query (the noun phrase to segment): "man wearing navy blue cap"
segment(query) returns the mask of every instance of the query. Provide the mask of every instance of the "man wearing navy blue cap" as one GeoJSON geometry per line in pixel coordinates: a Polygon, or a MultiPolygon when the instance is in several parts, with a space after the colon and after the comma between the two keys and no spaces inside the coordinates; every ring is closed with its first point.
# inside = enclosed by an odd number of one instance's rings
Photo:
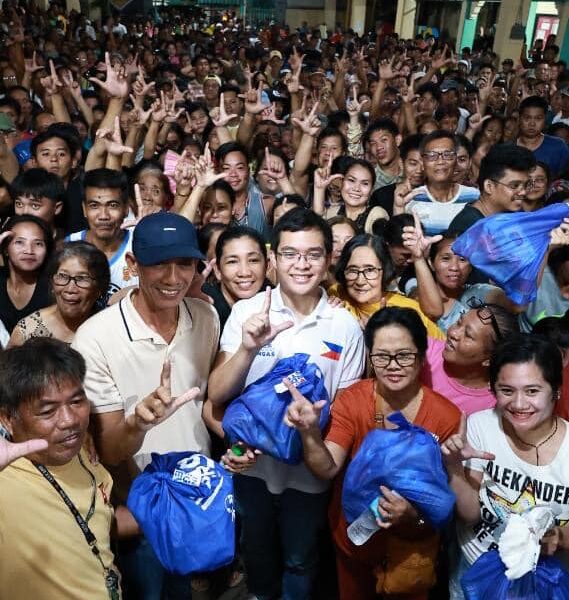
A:
{"type": "MultiPolygon", "coordinates": [[[[151,461],[151,452],[194,451],[209,455],[210,439],[201,415],[207,380],[218,348],[219,322],[215,310],[204,301],[186,296],[196,272],[197,262],[202,259],[194,226],[182,216],[165,211],[143,217],[134,230],[131,253],[126,254],[129,267],[139,278],[139,288],[132,290],[118,303],[97,314],[78,329],[73,345],[85,357],[87,368],[85,387],[94,415],[97,448],[103,463],[114,465],[129,462],[129,478],[117,481],[116,488],[126,492],[133,477],[151,461]]],[[[164,573],[144,538],[139,538],[119,550],[119,564],[125,556],[129,566],[123,569],[123,582],[136,598],[159,597],[164,573]],[[148,585],[157,593],[149,596],[148,585]],[[137,584],[145,585],[140,593],[137,584]]]]}

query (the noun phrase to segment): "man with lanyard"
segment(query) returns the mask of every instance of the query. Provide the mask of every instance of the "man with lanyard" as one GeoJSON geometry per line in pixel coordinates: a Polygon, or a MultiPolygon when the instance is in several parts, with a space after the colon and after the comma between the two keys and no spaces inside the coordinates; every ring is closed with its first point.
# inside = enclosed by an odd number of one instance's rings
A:
{"type": "MultiPolygon", "coordinates": [[[[207,381],[218,348],[219,321],[214,309],[204,301],[186,297],[195,274],[198,260],[202,259],[194,226],[184,217],[173,213],[159,212],[142,218],[134,230],[132,252],[127,254],[128,266],[139,279],[139,287],[131,291],[117,303],[88,320],[77,332],[72,346],[84,355],[87,366],[85,386],[93,407],[97,449],[103,463],[125,467],[117,478],[117,497],[124,502],[131,480],[150,463],[152,452],[196,451],[209,456],[211,443],[201,412],[207,381]]],[[[164,590],[186,585],[185,595],[174,594],[168,598],[188,597],[189,580],[165,573],[144,537],[122,543],[117,553],[123,577],[125,594],[137,600],[159,600],[164,590]]]]}
{"type": "MultiPolygon", "coordinates": [[[[312,211],[296,207],[285,214],[274,227],[271,260],[277,272],[279,285],[235,305],[224,329],[216,366],[209,379],[208,397],[214,405],[222,406],[237,397],[247,385],[271,371],[279,359],[306,352],[322,371],[327,391],[332,400],[338,390],[359,379],[364,371],[365,353],[362,333],[355,319],[343,308],[332,308],[320,284],[329,266],[333,237],[329,225],[312,211]]],[[[285,600],[304,600],[310,597],[318,560],[318,534],[325,524],[327,501],[327,484],[316,479],[303,464],[291,466],[261,455],[247,473],[242,473],[252,457],[250,450],[238,458],[230,451],[223,459],[229,469],[239,473],[234,479],[237,504],[242,519],[243,553],[248,576],[248,589],[259,598],[281,598],[285,600]]]]}
{"type": "Polygon", "coordinates": [[[2,448],[33,450],[27,457],[19,458],[0,472],[0,576],[5,593],[14,600],[74,598],[96,600],[120,600],[119,580],[110,546],[110,537],[114,514],[110,499],[113,482],[110,475],[102,465],[91,463],[84,447],[89,421],[90,406],[83,387],[85,364],[80,354],[61,341],[47,338],[33,338],[21,346],[7,350],[0,356],[0,419],[5,432],[14,442],[1,441],[2,448]]]}

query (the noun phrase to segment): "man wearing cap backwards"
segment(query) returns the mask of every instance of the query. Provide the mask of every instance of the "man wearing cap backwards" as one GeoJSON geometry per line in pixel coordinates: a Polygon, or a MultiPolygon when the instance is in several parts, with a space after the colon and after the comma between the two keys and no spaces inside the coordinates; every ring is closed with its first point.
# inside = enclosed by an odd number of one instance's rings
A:
{"type": "MultiPolygon", "coordinates": [[[[198,260],[205,258],[199,250],[194,226],[181,215],[159,212],[143,218],[134,230],[132,252],[127,254],[128,267],[139,277],[139,286],[118,303],[99,313],[82,325],[77,332],[72,346],[84,356],[87,367],[85,388],[92,405],[96,444],[102,463],[127,467],[115,477],[119,495],[126,492],[132,480],[150,461],[152,452],[162,453],[190,450],[209,455],[210,439],[201,415],[207,379],[216,354],[219,336],[219,321],[214,309],[204,301],[185,297],[195,274],[198,260]]],[[[119,559],[126,560],[122,570],[125,589],[130,589],[133,598],[160,598],[164,572],[144,538],[138,538],[119,550],[119,559]]]]}

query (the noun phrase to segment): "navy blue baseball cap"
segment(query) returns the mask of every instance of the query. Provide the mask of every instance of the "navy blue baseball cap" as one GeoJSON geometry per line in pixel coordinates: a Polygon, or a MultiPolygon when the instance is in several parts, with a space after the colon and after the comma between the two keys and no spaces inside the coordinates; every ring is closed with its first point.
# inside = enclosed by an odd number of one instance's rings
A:
{"type": "Polygon", "coordinates": [[[173,213],[162,211],[144,217],[134,229],[132,249],[138,263],[144,266],[155,265],[175,258],[193,258],[205,260],[204,256],[200,250],[198,244],[196,230],[193,224],[183,216],[173,213]]]}

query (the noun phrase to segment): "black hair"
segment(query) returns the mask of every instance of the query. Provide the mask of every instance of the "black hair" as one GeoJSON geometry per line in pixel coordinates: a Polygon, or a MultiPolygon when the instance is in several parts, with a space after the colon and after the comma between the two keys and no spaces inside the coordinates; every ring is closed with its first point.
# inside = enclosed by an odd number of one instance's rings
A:
{"type": "Polygon", "coordinates": [[[201,252],[206,255],[209,247],[210,241],[214,233],[218,231],[225,231],[228,227],[227,225],[220,223],[208,223],[208,224],[200,228],[197,233],[198,241],[198,245],[201,252]]]}
{"type": "Polygon", "coordinates": [[[194,112],[200,110],[204,112],[208,118],[209,120],[209,115],[208,110],[206,106],[203,102],[195,101],[197,102],[191,102],[186,104],[186,112],[190,115],[194,112]]]}
{"type": "Polygon", "coordinates": [[[548,135],[555,135],[564,130],[568,132],[569,132],[569,125],[560,121],[559,122],[551,124],[547,130],[548,135]]]}
{"type": "Polygon", "coordinates": [[[238,152],[242,153],[248,166],[249,159],[249,154],[247,149],[244,145],[240,143],[235,141],[231,141],[220,145],[215,154],[215,157],[218,164],[221,164],[228,154],[232,152],[238,152]]]}
{"type": "Polygon", "coordinates": [[[54,254],[47,265],[46,274],[50,281],[63,262],[69,259],[76,258],[84,263],[90,276],[94,278],[99,292],[99,297],[105,296],[109,287],[110,281],[110,272],[108,260],[103,252],[90,243],[82,241],[76,241],[72,242],[67,242],[58,250],[54,254]]]}
{"type": "MultiPolygon", "coordinates": [[[[496,344],[500,339],[504,339],[513,334],[519,333],[519,324],[517,316],[501,305],[484,303],[481,307],[476,307],[471,310],[478,311],[483,307],[485,310],[491,312],[495,320],[498,329],[500,333],[500,337],[499,339],[496,332],[491,324],[492,341],[487,350],[491,352],[496,344]]],[[[488,323],[485,319],[483,323],[488,323]]]]}
{"type": "Polygon", "coordinates": [[[256,230],[250,227],[242,226],[231,226],[224,230],[219,237],[216,243],[215,254],[217,263],[219,266],[223,254],[223,250],[227,243],[233,240],[240,239],[246,237],[252,239],[258,244],[260,253],[261,253],[266,261],[267,259],[267,250],[265,241],[262,235],[256,230]]]}
{"type": "MultiPolygon", "coordinates": [[[[26,215],[17,215],[10,218],[2,229],[2,232],[10,231],[17,225],[23,223],[32,223],[39,227],[43,234],[45,246],[46,246],[46,257],[40,269],[40,270],[44,268],[53,250],[54,246],[53,232],[52,232],[49,224],[42,219],[33,215],[26,215]]],[[[4,240],[0,246],[1,253],[7,265],[7,248],[11,241],[11,237],[9,237],[4,240]]]]}
{"type": "Polygon", "coordinates": [[[439,103],[441,98],[441,93],[439,87],[435,84],[431,82],[427,82],[418,87],[415,93],[420,96],[424,95],[426,93],[430,93],[439,103]]]}
{"type": "Polygon", "coordinates": [[[520,117],[526,109],[531,108],[537,108],[542,109],[545,115],[548,109],[548,103],[545,99],[540,96],[529,96],[520,102],[518,110],[520,117]]]}
{"type": "Polygon", "coordinates": [[[557,281],[562,285],[567,285],[569,281],[567,281],[567,275],[563,272],[565,264],[569,261],[569,246],[562,246],[551,250],[548,256],[548,266],[557,281]]]}
{"type": "MultiPolygon", "coordinates": [[[[0,99],[0,107],[4,107],[4,106],[12,108],[16,114],[18,118],[21,116],[21,108],[19,103],[14,99],[8,96],[4,96],[6,97],[0,99]]],[[[16,123],[13,124],[16,126],[16,123]]]]}
{"type": "Polygon", "coordinates": [[[226,83],[227,84],[223,84],[220,88],[219,93],[221,96],[221,93],[234,92],[238,97],[241,93],[241,92],[238,86],[226,83]]]}
{"type": "Polygon", "coordinates": [[[417,133],[409,135],[404,138],[399,146],[399,151],[401,159],[405,160],[411,151],[420,151],[421,143],[425,134],[417,133]]]}
{"type": "Polygon", "coordinates": [[[79,352],[71,348],[68,344],[54,338],[40,337],[28,339],[23,345],[10,348],[0,354],[0,410],[5,414],[16,417],[20,407],[25,402],[31,402],[40,398],[50,386],[56,386],[60,389],[63,384],[73,382],[82,386],[86,370],[85,361],[79,352]]]}
{"type": "Polygon", "coordinates": [[[454,133],[444,130],[437,130],[425,135],[420,145],[420,149],[421,153],[425,152],[426,146],[430,143],[442,139],[448,139],[452,141],[456,152],[457,148],[457,141],[454,133]]]}
{"type": "Polygon", "coordinates": [[[548,186],[552,179],[552,175],[550,166],[546,163],[542,161],[536,161],[535,165],[531,170],[536,167],[540,167],[545,173],[545,174],[547,181],[548,186]]]}
{"type": "Polygon", "coordinates": [[[460,233],[456,232],[444,232],[442,235],[442,239],[432,244],[429,253],[429,257],[431,261],[434,261],[438,253],[441,246],[444,242],[456,240],[459,237],[460,233]]]}
{"type": "Polygon", "coordinates": [[[350,119],[349,113],[345,110],[338,110],[333,112],[328,115],[328,126],[338,129],[342,123],[349,123],[350,119]]]}
{"type": "Polygon", "coordinates": [[[70,136],[68,132],[52,129],[55,125],[51,125],[46,131],[38,134],[32,139],[30,149],[31,155],[35,158],[37,158],[37,152],[38,146],[54,138],[58,138],[64,141],[71,156],[74,157],[80,148],[80,144],[79,137],[70,136]]]}
{"type": "Polygon", "coordinates": [[[19,174],[12,182],[9,188],[10,194],[14,201],[19,197],[28,196],[37,199],[45,197],[54,203],[63,202],[65,198],[65,189],[63,181],[59,176],[44,169],[40,168],[33,168],[19,174]]]}
{"type": "Polygon", "coordinates": [[[211,191],[217,191],[215,190],[221,191],[228,195],[230,203],[232,207],[235,202],[235,192],[228,182],[223,179],[218,179],[211,185],[205,190],[205,194],[211,191]]]}
{"type": "Polygon", "coordinates": [[[460,120],[460,112],[457,106],[451,105],[442,105],[437,108],[435,112],[434,117],[435,121],[440,122],[443,118],[448,117],[454,117],[460,120]]]}
{"type": "Polygon", "coordinates": [[[385,290],[393,277],[394,273],[394,268],[390,256],[382,239],[377,236],[365,233],[362,233],[355,236],[348,241],[344,247],[336,265],[335,276],[337,281],[345,290],[347,286],[344,272],[349,262],[354,251],[360,247],[368,247],[372,249],[378,259],[382,269],[382,288],[385,290]]]}
{"type": "Polygon", "coordinates": [[[293,193],[291,194],[285,194],[275,199],[269,215],[267,220],[270,224],[274,225],[274,214],[276,209],[284,204],[291,204],[296,207],[307,208],[305,199],[299,194],[293,193]]]}
{"type": "Polygon", "coordinates": [[[569,319],[562,317],[546,317],[539,320],[532,328],[532,334],[536,334],[545,337],[556,344],[562,351],[569,350],[569,319]]]}
{"type": "MultiPolygon", "coordinates": [[[[106,168],[98,168],[86,172],[84,178],[84,190],[86,191],[88,187],[97,188],[119,189],[121,192],[121,201],[125,205],[128,201],[128,181],[124,172],[106,168]]],[[[86,196],[84,193],[83,202],[86,202],[86,196]]]]}
{"type": "Polygon", "coordinates": [[[344,135],[336,128],[327,126],[318,134],[317,139],[317,147],[319,147],[323,140],[330,137],[339,137],[341,140],[342,149],[345,154],[348,148],[348,143],[344,135]]]}
{"type": "Polygon", "coordinates": [[[362,144],[364,147],[368,144],[372,134],[378,131],[385,131],[389,133],[395,137],[399,135],[400,133],[399,129],[396,124],[392,119],[388,118],[379,118],[369,124],[362,138],[362,144]]]}
{"type": "Polygon", "coordinates": [[[276,252],[279,247],[281,236],[283,232],[296,232],[316,229],[322,234],[326,254],[331,255],[333,242],[331,229],[328,223],[322,217],[311,210],[306,208],[299,207],[286,212],[274,226],[272,234],[272,249],[276,252]]]}
{"type": "Polygon", "coordinates": [[[420,316],[414,309],[410,308],[394,307],[381,308],[371,316],[364,330],[364,338],[367,349],[371,352],[376,332],[382,328],[395,325],[406,329],[410,335],[417,349],[421,361],[424,357],[427,351],[428,343],[427,330],[420,316]]]}
{"type": "Polygon", "coordinates": [[[372,181],[372,191],[376,180],[376,174],[374,169],[370,162],[362,158],[345,157],[348,159],[342,162],[343,172],[342,174],[345,176],[349,170],[355,166],[360,166],[368,171],[371,177],[372,181]]]}
{"type": "Polygon", "coordinates": [[[383,219],[379,219],[376,221],[377,225],[374,229],[373,233],[382,237],[385,243],[389,246],[403,246],[403,228],[410,226],[414,226],[414,219],[413,215],[404,212],[403,214],[395,215],[389,220],[383,219]]]}
{"type": "MultiPolygon", "coordinates": [[[[269,155],[275,156],[281,159],[283,163],[286,175],[289,176],[290,174],[290,167],[288,158],[285,155],[280,148],[268,145],[268,149],[269,155]]],[[[255,178],[258,174],[258,172],[265,159],[265,150],[264,148],[257,154],[257,169],[255,174],[255,178]]]]}
{"type": "Polygon", "coordinates": [[[354,236],[358,234],[358,228],[356,223],[351,219],[345,216],[338,215],[328,219],[328,223],[332,229],[336,225],[342,224],[348,226],[353,230],[354,236]]]}
{"type": "Polygon", "coordinates": [[[467,153],[468,153],[469,157],[472,157],[474,153],[474,147],[471,140],[463,134],[455,134],[455,140],[457,149],[462,148],[466,149],[467,153]]]}
{"type": "Polygon", "coordinates": [[[514,335],[497,344],[490,359],[489,374],[490,385],[492,392],[496,393],[495,387],[501,369],[508,364],[520,364],[534,362],[540,370],[544,379],[551,387],[555,396],[562,385],[562,378],[563,370],[561,353],[558,346],[552,341],[542,336],[527,333],[514,335]]]}
{"type": "Polygon", "coordinates": [[[524,147],[518,146],[512,143],[503,143],[493,145],[485,157],[481,160],[478,182],[480,191],[483,191],[485,181],[489,179],[494,180],[499,180],[504,176],[506,169],[522,172],[528,172],[535,166],[536,162],[533,152],[524,147]]]}

